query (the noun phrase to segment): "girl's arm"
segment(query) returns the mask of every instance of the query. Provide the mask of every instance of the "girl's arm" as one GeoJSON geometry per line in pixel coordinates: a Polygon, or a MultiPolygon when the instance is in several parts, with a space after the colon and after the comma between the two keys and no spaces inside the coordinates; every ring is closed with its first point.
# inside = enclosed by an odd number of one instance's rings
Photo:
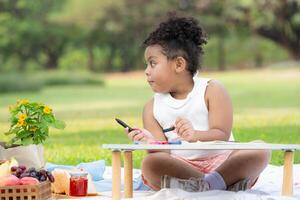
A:
{"type": "Polygon", "coordinates": [[[205,96],[205,100],[208,111],[209,131],[200,131],[194,130],[191,124],[188,120],[180,118],[176,120],[176,130],[179,135],[186,140],[191,142],[202,141],[206,141],[219,140],[228,141],[231,133],[233,119],[233,115],[232,106],[230,98],[222,84],[214,80],[211,80],[208,85],[206,91],[205,96]]]}
{"type": "Polygon", "coordinates": [[[201,132],[201,134],[197,134],[200,141],[217,140],[221,140],[228,141],[230,136],[232,127],[233,119],[233,111],[231,99],[223,85],[219,81],[211,80],[208,85],[205,95],[205,101],[208,109],[208,113],[209,129],[208,131],[201,132]]]}
{"type": "MultiPolygon", "coordinates": [[[[153,112],[153,104],[154,100],[153,98],[149,101],[148,101],[144,107],[143,114],[143,122],[144,128],[150,132],[155,140],[163,141],[167,141],[167,140],[162,130],[162,128],[158,123],[154,117],[153,112]]],[[[147,151],[150,153],[155,152],[153,151],[147,151]]],[[[160,152],[164,150],[159,150],[160,152]]],[[[170,152],[168,151],[163,151],[166,152],[170,152]]]]}

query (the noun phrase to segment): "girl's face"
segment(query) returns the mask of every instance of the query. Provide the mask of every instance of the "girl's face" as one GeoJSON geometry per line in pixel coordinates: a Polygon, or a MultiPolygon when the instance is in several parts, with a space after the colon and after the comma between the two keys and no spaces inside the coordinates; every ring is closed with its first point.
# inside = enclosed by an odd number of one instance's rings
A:
{"type": "Polygon", "coordinates": [[[153,45],[147,47],[144,54],[147,66],[145,70],[145,73],[147,77],[147,80],[149,84],[154,92],[163,93],[167,93],[171,91],[172,90],[172,86],[174,83],[174,77],[175,73],[174,68],[174,63],[172,60],[168,60],[166,56],[162,53],[162,47],[159,45],[153,45]]]}

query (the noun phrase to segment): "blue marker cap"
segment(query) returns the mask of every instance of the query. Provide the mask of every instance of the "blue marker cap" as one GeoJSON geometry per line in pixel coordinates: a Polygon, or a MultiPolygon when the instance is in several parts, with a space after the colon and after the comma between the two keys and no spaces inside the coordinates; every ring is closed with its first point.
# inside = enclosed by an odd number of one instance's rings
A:
{"type": "Polygon", "coordinates": [[[172,140],[174,141],[169,141],[168,144],[182,144],[182,141],[180,140],[172,140]]]}

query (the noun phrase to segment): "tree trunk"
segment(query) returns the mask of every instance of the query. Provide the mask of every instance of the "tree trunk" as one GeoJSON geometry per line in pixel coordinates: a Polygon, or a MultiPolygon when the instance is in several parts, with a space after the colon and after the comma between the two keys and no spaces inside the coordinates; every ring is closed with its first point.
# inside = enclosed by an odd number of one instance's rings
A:
{"type": "Polygon", "coordinates": [[[262,68],[263,62],[263,56],[260,54],[262,53],[256,52],[255,57],[255,67],[258,68],[262,68]]]}
{"type": "Polygon", "coordinates": [[[291,58],[292,58],[295,60],[300,60],[300,45],[291,38],[289,38],[281,33],[277,31],[273,30],[270,30],[262,28],[255,31],[261,36],[267,38],[271,40],[279,45],[288,51],[291,58]]]}
{"type": "Polygon", "coordinates": [[[113,69],[116,67],[114,66],[113,65],[113,61],[115,57],[116,51],[116,49],[112,44],[110,48],[109,52],[110,51],[107,59],[106,66],[105,65],[104,69],[106,72],[110,72],[114,70],[113,69]]]}
{"type": "Polygon", "coordinates": [[[290,57],[297,61],[300,61],[300,46],[299,48],[293,49],[287,48],[287,49],[289,53],[290,57]]]}
{"type": "Polygon", "coordinates": [[[123,60],[124,61],[121,71],[123,72],[127,72],[131,70],[132,68],[132,64],[134,63],[131,55],[124,55],[123,60]]]}
{"type": "Polygon", "coordinates": [[[54,54],[48,54],[47,56],[47,60],[45,66],[46,69],[49,70],[53,70],[58,68],[58,55],[54,54]]]}
{"type": "Polygon", "coordinates": [[[225,41],[223,37],[219,37],[218,48],[218,70],[223,71],[227,70],[226,69],[225,60],[225,41]]]}
{"type": "Polygon", "coordinates": [[[128,72],[131,67],[130,66],[127,62],[125,63],[124,64],[121,70],[123,72],[128,72]]]}
{"type": "Polygon", "coordinates": [[[28,58],[29,57],[23,54],[22,53],[20,50],[18,53],[17,51],[18,59],[19,57],[17,67],[18,71],[22,72],[26,71],[26,66],[28,58]]]}
{"type": "Polygon", "coordinates": [[[26,61],[24,60],[20,60],[17,66],[18,70],[18,71],[23,72],[26,70],[26,61]]]}
{"type": "Polygon", "coordinates": [[[299,42],[296,42],[296,41],[300,39],[295,40],[294,38],[290,38],[286,35],[284,33],[277,31],[279,30],[264,28],[266,27],[262,27],[258,29],[255,32],[261,36],[269,39],[276,43],[288,51],[291,58],[292,58],[295,60],[300,60],[300,46],[299,42]]]}
{"type": "Polygon", "coordinates": [[[93,72],[96,71],[95,66],[94,60],[94,56],[93,45],[89,45],[87,46],[88,54],[88,61],[87,65],[89,70],[93,72]]]}

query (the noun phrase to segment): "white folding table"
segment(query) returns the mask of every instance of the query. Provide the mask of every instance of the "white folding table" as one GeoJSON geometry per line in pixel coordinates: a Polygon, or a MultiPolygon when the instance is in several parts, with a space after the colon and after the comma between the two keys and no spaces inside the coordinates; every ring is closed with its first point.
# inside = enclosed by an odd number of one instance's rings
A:
{"type": "Polygon", "coordinates": [[[132,163],[132,151],[137,150],[280,150],[284,151],[284,166],[282,190],[282,195],[287,196],[293,196],[293,173],[294,151],[300,150],[300,144],[280,144],[260,143],[256,143],[220,142],[198,142],[200,143],[184,144],[127,144],[103,144],[102,147],[104,149],[108,149],[112,150],[112,199],[116,200],[121,198],[121,151],[125,152],[124,153],[124,192],[125,198],[132,198],[133,194],[132,171],[133,170],[132,163]]]}

